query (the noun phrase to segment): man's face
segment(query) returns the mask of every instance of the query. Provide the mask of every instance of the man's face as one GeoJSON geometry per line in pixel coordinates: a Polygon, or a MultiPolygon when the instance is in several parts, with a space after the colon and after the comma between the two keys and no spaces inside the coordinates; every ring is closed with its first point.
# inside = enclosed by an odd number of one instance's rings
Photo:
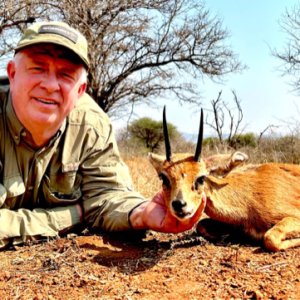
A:
{"type": "Polygon", "coordinates": [[[17,116],[23,125],[32,135],[43,130],[54,133],[59,129],[66,117],[73,108],[77,101],[85,91],[86,87],[86,83],[83,75],[85,71],[83,66],[77,61],[72,59],[75,58],[70,51],[64,48],[49,44],[41,44],[28,47],[16,54],[15,59],[9,63],[7,69],[10,82],[10,87],[13,106],[17,116]]]}

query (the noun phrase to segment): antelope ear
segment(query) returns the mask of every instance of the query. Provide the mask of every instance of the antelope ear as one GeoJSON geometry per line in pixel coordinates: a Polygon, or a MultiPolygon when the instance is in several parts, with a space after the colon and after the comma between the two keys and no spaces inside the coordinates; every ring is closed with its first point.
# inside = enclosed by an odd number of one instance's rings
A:
{"type": "Polygon", "coordinates": [[[246,154],[242,152],[237,151],[235,152],[234,152],[231,158],[231,163],[235,166],[239,165],[245,162],[249,159],[249,156],[246,154]]]}
{"type": "Polygon", "coordinates": [[[225,177],[226,175],[237,167],[241,165],[247,161],[248,159],[248,155],[242,152],[237,151],[232,154],[219,154],[213,155],[205,159],[206,166],[208,170],[210,175],[219,176],[225,177]]]}
{"type": "Polygon", "coordinates": [[[219,177],[217,177],[209,175],[209,176],[206,177],[206,182],[208,186],[214,186],[214,188],[220,188],[226,186],[228,184],[223,178],[219,177]]]}
{"type": "Polygon", "coordinates": [[[153,167],[155,168],[158,173],[160,173],[160,171],[163,167],[164,161],[165,163],[165,158],[164,156],[152,153],[148,153],[148,158],[153,167]]]}

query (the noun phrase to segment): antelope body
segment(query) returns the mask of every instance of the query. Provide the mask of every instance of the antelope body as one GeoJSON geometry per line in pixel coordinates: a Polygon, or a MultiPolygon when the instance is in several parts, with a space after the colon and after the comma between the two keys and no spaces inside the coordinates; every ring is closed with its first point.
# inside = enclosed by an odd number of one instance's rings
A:
{"type": "MultiPolygon", "coordinates": [[[[212,157],[205,160],[200,158],[199,150],[202,139],[203,129],[202,127],[195,155],[181,154],[170,155],[170,149],[167,150],[167,158],[154,154],[149,154],[150,160],[163,182],[163,190],[166,204],[172,214],[181,221],[191,217],[197,210],[204,200],[206,201],[205,212],[211,219],[235,226],[254,239],[262,241],[268,250],[275,251],[286,249],[292,247],[300,246],[300,166],[291,164],[268,163],[255,165],[246,165],[240,166],[248,157],[236,151],[232,156],[224,155],[212,157]]],[[[200,222],[197,231],[205,235],[206,230],[200,222]]],[[[200,127],[204,125],[202,116],[200,127]]],[[[164,113],[164,125],[165,123],[165,111],[164,113]]],[[[168,147],[168,141],[165,146],[168,147]]]]}

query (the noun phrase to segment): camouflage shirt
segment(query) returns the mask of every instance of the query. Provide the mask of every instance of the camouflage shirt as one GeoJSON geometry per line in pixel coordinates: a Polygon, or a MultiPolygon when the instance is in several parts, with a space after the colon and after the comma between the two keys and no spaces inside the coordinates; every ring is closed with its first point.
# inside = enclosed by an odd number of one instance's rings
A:
{"type": "Polygon", "coordinates": [[[90,228],[118,231],[131,229],[127,218],[131,210],[146,200],[141,195],[133,191],[131,179],[127,166],[121,160],[109,118],[94,101],[86,93],[79,101],[58,132],[45,147],[37,150],[31,147],[29,134],[16,117],[10,97],[8,82],[1,80],[0,86],[0,248],[12,241],[15,245],[34,238],[55,236],[62,232],[69,230],[81,222],[76,203],[80,204],[84,211],[83,220],[90,228]]]}

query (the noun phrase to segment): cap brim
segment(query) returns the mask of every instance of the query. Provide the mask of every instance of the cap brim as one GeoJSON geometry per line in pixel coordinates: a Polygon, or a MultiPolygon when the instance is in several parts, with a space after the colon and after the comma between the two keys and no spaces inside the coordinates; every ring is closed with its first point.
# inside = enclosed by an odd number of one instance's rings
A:
{"type": "Polygon", "coordinates": [[[67,49],[76,55],[88,70],[89,66],[89,62],[84,58],[76,51],[74,51],[74,48],[66,42],[64,42],[49,40],[50,39],[45,37],[43,38],[39,37],[39,39],[37,42],[36,40],[28,41],[21,43],[15,47],[15,52],[17,52],[20,50],[30,46],[41,44],[51,44],[58,45],[67,49]]]}

